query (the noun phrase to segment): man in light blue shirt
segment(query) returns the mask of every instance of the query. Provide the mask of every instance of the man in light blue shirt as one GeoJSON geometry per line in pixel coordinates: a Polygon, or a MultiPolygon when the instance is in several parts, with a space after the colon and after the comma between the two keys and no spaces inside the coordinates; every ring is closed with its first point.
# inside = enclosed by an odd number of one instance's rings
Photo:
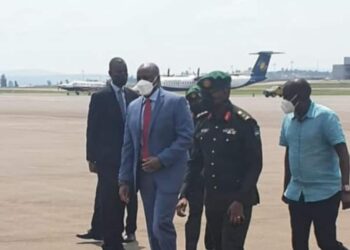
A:
{"type": "Polygon", "coordinates": [[[282,110],[286,113],[283,121],[280,139],[280,145],[286,147],[285,162],[284,194],[283,198],[289,205],[291,220],[293,250],[307,250],[311,223],[314,224],[317,241],[320,248],[324,250],[336,250],[346,249],[336,238],[336,221],[338,214],[340,199],[344,207],[348,207],[350,202],[349,177],[349,158],[344,134],[338,117],[335,112],[310,100],[311,88],[308,82],[302,78],[297,80],[289,81],[284,85],[283,92],[282,110]]]}

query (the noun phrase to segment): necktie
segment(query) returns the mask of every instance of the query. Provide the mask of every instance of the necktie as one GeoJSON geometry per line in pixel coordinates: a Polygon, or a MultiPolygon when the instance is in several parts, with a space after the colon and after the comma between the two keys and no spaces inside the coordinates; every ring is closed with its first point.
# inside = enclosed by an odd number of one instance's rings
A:
{"type": "Polygon", "coordinates": [[[151,106],[151,102],[149,98],[147,98],[144,105],[143,122],[143,126],[142,141],[143,139],[142,148],[142,159],[149,157],[148,141],[149,137],[149,131],[151,120],[151,112],[152,114],[151,106]]]}
{"type": "Polygon", "coordinates": [[[124,120],[125,120],[125,116],[126,110],[125,104],[122,92],[122,91],[121,87],[117,92],[119,105],[120,107],[123,119],[124,120]]]}

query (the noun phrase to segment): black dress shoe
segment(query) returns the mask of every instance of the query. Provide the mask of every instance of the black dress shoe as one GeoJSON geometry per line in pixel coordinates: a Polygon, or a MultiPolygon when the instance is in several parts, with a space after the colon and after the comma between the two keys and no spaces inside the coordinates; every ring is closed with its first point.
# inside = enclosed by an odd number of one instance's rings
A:
{"type": "Polygon", "coordinates": [[[135,234],[131,233],[132,234],[127,234],[123,237],[123,241],[124,243],[128,243],[136,241],[136,239],[135,234]]]}
{"type": "Polygon", "coordinates": [[[85,234],[77,234],[76,237],[83,239],[89,239],[101,241],[102,239],[103,238],[99,235],[94,233],[94,232],[90,230],[85,234]]]}

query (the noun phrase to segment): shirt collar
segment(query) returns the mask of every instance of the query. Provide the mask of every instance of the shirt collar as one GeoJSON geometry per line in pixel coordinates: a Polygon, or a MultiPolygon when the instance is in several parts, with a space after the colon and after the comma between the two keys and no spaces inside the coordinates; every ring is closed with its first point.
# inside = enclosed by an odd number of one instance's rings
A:
{"type": "MultiPolygon", "coordinates": [[[[152,102],[156,102],[158,98],[160,90],[160,88],[157,88],[152,94],[149,98],[151,101],[152,102]]],[[[143,97],[143,103],[145,102],[146,98],[147,97],[143,97]]]]}
{"type": "MultiPolygon", "coordinates": [[[[308,111],[304,116],[302,119],[303,120],[307,118],[315,118],[315,103],[312,101],[311,101],[308,111]]],[[[295,119],[296,117],[294,113],[293,112],[292,119],[295,119]]]]}
{"type": "Polygon", "coordinates": [[[111,82],[111,84],[110,84],[115,93],[117,93],[122,89],[120,88],[119,87],[115,85],[111,82]]]}
{"type": "Polygon", "coordinates": [[[230,104],[226,107],[226,111],[223,113],[223,117],[218,117],[214,118],[216,117],[211,113],[210,112],[207,118],[210,119],[215,119],[221,121],[228,122],[232,120],[233,111],[233,107],[234,107],[232,103],[228,103],[230,104]]]}

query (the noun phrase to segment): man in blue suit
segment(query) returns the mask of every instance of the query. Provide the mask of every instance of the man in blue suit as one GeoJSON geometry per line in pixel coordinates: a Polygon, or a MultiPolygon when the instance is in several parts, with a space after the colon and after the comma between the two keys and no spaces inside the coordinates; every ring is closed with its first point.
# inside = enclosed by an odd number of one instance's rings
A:
{"type": "Polygon", "coordinates": [[[137,73],[137,88],[142,96],[132,102],[128,108],[124,136],[124,142],[122,152],[122,162],[119,174],[119,193],[121,200],[127,203],[129,199],[129,191],[133,185],[136,190],[140,190],[145,212],[150,245],[152,250],[176,250],[176,233],[173,221],[179,191],[183,178],[188,159],[188,151],[191,146],[193,133],[193,124],[189,108],[186,99],[162,89],[158,66],[152,63],[148,63],[140,66],[137,73]]]}

